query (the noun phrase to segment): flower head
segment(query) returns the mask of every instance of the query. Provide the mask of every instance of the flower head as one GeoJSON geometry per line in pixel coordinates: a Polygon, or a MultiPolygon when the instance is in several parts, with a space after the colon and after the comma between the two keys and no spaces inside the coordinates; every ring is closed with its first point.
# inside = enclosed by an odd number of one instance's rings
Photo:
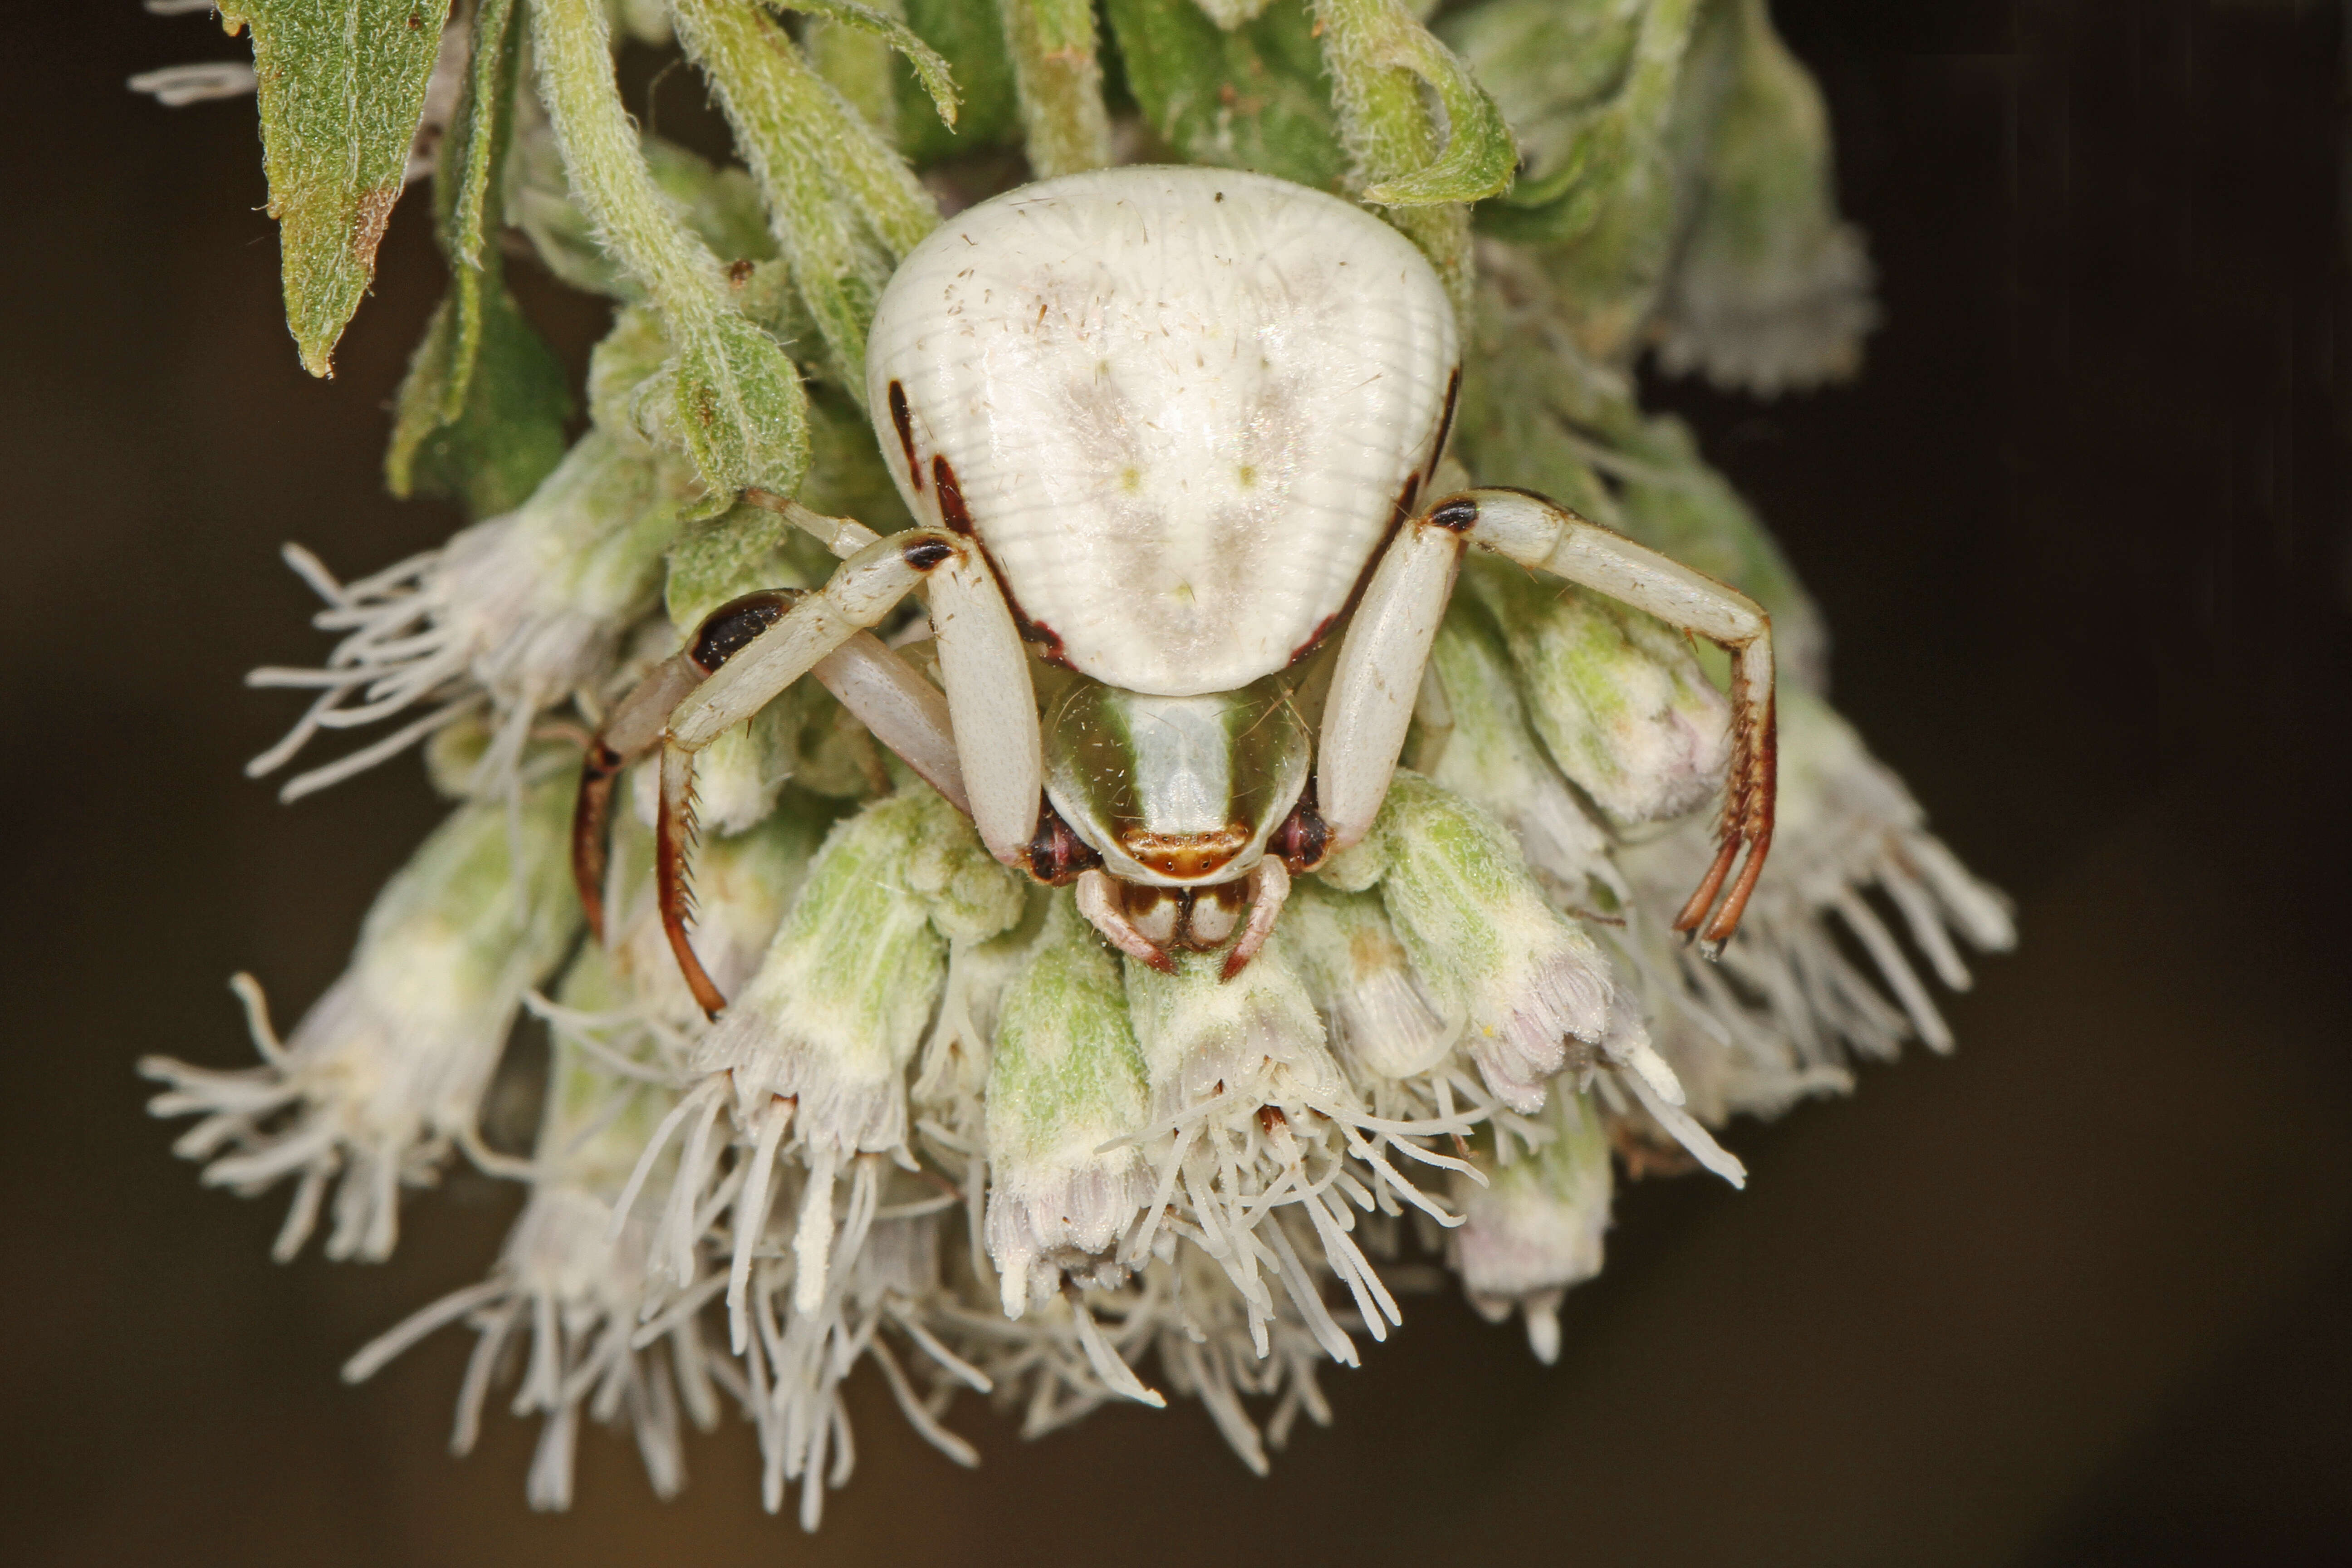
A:
{"type": "Polygon", "coordinates": [[[329,1256],[382,1260],[395,1246],[400,1187],[428,1184],[451,1142],[473,1138],[477,1108],[525,994],[556,964],[578,927],[578,910],[565,874],[570,783],[560,776],[529,785],[516,813],[494,802],[461,805],[386,888],[369,914],[352,963],[281,1045],[271,1029],[257,984],[241,975],[237,984],[264,1065],[245,1070],[205,1069],[158,1056],[142,1060],[142,1071],[171,1087],[150,1102],[153,1114],[204,1116],[175,1145],[184,1156],[207,1160],[205,1182],[253,1194],[299,1173],[299,1190],[275,1248],[281,1260],[297,1254],[313,1227],[329,1184],[339,1175],[329,1256]]]}
{"type": "MultiPolygon", "coordinates": [[[[383,892],[348,967],[281,1045],[256,985],[237,980],[264,1062],[239,1072],[150,1058],[155,1111],[198,1116],[179,1149],[240,1192],[296,1180],[278,1254],[301,1247],[332,1196],[331,1257],[382,1258],[404,1189],[458,1152],[529,1189],[488,1278],[415,1312],[347,1366],[355,1381],[439,1326],[475,1331],[456,1447],[470,1446],[494,1384],[541,1425],[527,1494],[563,1507],[583,1417],[626,1428],[664,1495],[681,1482],[680,1415],[751,1417],[769,1509],[814,1527],[855,1452],[846,1380],[871,1360],[908,1421],[953,1462],[978,1451],[948,1424],[963,1392],[1045,1433],[1109,1402],[1197,1397],[1235,1455],[1263,1473],[1299,1416],[1327,1422],[1319,1377],[1402,1322],[1410,1290],[1451,1274],[1492,1319],[1519,1314],[1537,1356],[1565,1351],[1563,1294],[1599,1270],[1617,1181],[1695,1164],[1738,1184],[1742,1162],[1717,1141],[1741,1117],[1850,1085],[1909,1035],[1950,1048],[1927,983],[1969,978],[1958,951],[2007,946],[2007,905],[1927,832],[1918,805],[1821,698],[1827,639],[1780,548],[1694,437],[1638,404],[1637,356],[1765,392],[1846,373],[1873,315],[1861,239],[1835,216],[1825,123],[1758,0],[1559,6],[1549,0],[1465,0],[1431,31],[1397,5],[1318,5],[1310,40],[1255,0],[1203,0],[1198,26],[1112,5],[1133,115],[1113,123],[1088,6],[953,0],[828,14],[801,34],[740,0],[483,0],[425,29],[430,8],[360,7],[350,29],[247,6],[259,67],[157,72],[139,84],[166,102],[257,88],[290,315],[305,363],[323,374],[404,181],[428,170],[450,288],[403,386],[386,479],[400,491],[436,487],[485,517],[437,548],[345,584],[290,548],[337,642],[320,668],[254,673],[313,694],[298,724],[252,767],[267,773],[329,730],[374,731],[358,749],[295,777],[305,795],[423,741],[432,783],[458,804],[383,892]],[[1033,794],[1046,712],[1097,676],[1004,593],[984,475],[886,374],[861,405],[866,336],[892,267],[1017,165],[1042,173],[1172,156],[1360,195],[1420,249],[1457,318],[1460,374],[1405,389],[1436,421],[1459,414],[1392,506],[1374,491],[1373,521],[1412,530],[1414,582],[1451,596],[1387,613],[1335,605],[1290,668],[1265,678],[1283,751],[1281,798],[1248,763],[1223,793],[1166,762],[1171,842],[1255,829],[1244,962],[1192,951],[1115,952],[1081,910],[1099,844],[1033,794]],[[1625,590],[1670,609],[1662,581],[1738,619],[1740,838],[1774,849],[1742,925],[1718,955],[1674,933],[1680,900],[1714,858],[1717,797],[1735,751],[1716,652],[1617,601],[1475,549],[1444,585],[1461,490],[1521,484],[1678,563],[1625,590]],[[732,125],[743,167],[711,162],[638,130],[612,76],[614,30],[659,48],[676,43],[732,125]],[[567,436],[568,381],[500,280],[509,251],[615,303],[587,367],[588,429],[567,436]],[[540,1132],[527,1160],[488,1148],[475,1124],[519,1010],[553,1038],[540,1132]],[[980,557],[977,586],[927,576],[913,596],[859,608],[855,660],[877,684],[829,695],[840,583],[980,557]],[[1396,727],[1349,749],[1350,703],[1396,727]],[[1780,713],[1777,839],[1761,807],[1780,713]]],[[[1102,616],[1137,589],[1075,547],[1066,564],[1102,616]]],[[[1221,522],[1178,541],[1216,574],[1221,522]]],[[[1034,449],[1047,472],[1089,472],[1077,452],[1034,449]]],[[[1253,458],[1232,471],[1252,487],[1277,476],[1253,458]]]]}

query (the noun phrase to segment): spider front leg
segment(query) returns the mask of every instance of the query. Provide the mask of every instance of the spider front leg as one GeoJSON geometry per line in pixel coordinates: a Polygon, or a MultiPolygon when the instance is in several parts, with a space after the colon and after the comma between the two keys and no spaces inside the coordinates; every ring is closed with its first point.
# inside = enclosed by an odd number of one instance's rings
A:
{"type": "MultiPolygon", "coordinates": [[[[657,745],[662,749],[660,806],[656,827],[656,888],[666,933],[697,1003],[714,1016],[726,1002],[694,954],[688,934],[693,755],[733,725],[748,720],[805,673],[813,672],[878,738],[960,809],[970,809],[945,699],[866,630],[925,578],[940,582],[967,548],[948,535],[919,529],[872,543],[846,561],[821,592],[772,591],[746,595],[710,614],[681,652],[656,668],[616,709],[588,751],[573,827],[573,869],[593,931],[602,940],[606,817],[618,773],[657,745]]],[[[947,638],[941,638],[942,665],[950,660],[947,638]]]]}
{"type": "Polygon", "coordinates": [[[1347,633],[1325,711],[1318,769],[1320,806],[1334,852],[1360,839],[1376,816],[1410,721],[1424,661],[1445,607],[1464,542],[1604,594],[1726,648],[1732,656],[1733,748],[1716,859],[1673,925],[1718,946],[1734,934],[1763,865],[1772,837],[1776,764],[1773,666],[1769,616],[1747,595],[1535,494],[1514,489],[1481,488],[1436,500],[1399,534],[1376,569],[1347,633]]]}
{"type": "MultiPolygon", "coordinates": [[[[621,772],[659,745],[670,712],[724,662],[729,654],[787,613],[806,591],[788,588],[747,595],[710,613],[688,647],[658,665],[624,699],[596,734],[585,757],[572,826],[572,858],[574,879],[591,932],[600,943],[604,940],[604,904],[610,800],[621,772]]],[[[810,673],[877,737],[961,810],[969,811],[944,699],[938,689],[869,632],[860,631],[813,666],[810,673]]]]}

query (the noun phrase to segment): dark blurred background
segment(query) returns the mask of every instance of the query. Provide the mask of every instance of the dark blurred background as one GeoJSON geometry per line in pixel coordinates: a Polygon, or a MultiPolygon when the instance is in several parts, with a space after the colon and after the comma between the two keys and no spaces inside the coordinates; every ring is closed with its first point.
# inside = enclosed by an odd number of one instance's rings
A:
{"type": "MultiPolygon", "coordinates": [[[[284,330],[250,106],[163,110],[122,89],[132,71],[237,51],[206,24],[96,0],[18,17],[2,71],[0,606],[8,769],[0,1275],[0,1558],[30,1563],[1287,1563],[1305,1560],[1791,1564],[2341,1563],[2352,1556],[2352,994],[2346,982],[2352,658],[2347,657],[2345,37],[2335,8],[2186,0],[1777,0],[1784,28],[1830,94],[1848,211],[1870,229],[1888,315],[1857,386],[1768,405],[1658,386],[1786,539],[1838,631],[1837,697],[1965,858],[2020,899],[2024,945],[1951,1008],[1961,1051],[1864,1072],[1860,1094],[1731,1135],[1756,1176],[1744,1195],[1696,1179],[1642,1185],[1622,1201],[1606,1278],[1570,1298],[1557,1368],[1449,1299],[1416,1301],[1402,1336],[1328,1383],[1339,1425],[1303,1432],[1266,1481],[1233,1462],[1197,1408],[1109,1410],[1039,1444],[967,1407],[986,1466],[961,1473],[919,1443],[861,1373],[858,1474],[814,1539],[759,1511],[749,1433],[693,1443],[688,1494],[657,1505],[625,1442],[584,1435],[575,1510],[533,1517],[521,1499],[533,1429],[498,1412],[470,1461],[444,1448],[464,1346],[446,1333],[357,1391],[337,1381],[341,1358],[388,1322],[485,1268],[510,1215],[511,1191],[463,1176],[412,1205],[397,1261],[376,1268],[267,1260],[283,1204],[205,1192],[143,1110],[139,1053],[238,1064],[249,1052],[223,977],[253,967],[289,1018],[337,973],[368,899],[437,813],[403,764],[288,810],[238,767],[281,731],[292,701],[240,688],[247,667],[317,657],[306,595],[274,553],[293,537],[354,574],[438,540],[454,519],[381,493],[384,406],[440,285],[419,210],[404,206],[331,384],[302,375],[284,330]]],[[[576,350],[602,311],[525,278],[528,309],[576,350]]]]}

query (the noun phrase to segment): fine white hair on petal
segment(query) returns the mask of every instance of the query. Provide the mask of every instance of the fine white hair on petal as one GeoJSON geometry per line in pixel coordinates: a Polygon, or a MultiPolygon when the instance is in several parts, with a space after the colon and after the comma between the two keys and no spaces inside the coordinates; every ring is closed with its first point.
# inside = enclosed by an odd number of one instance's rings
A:
{"type": "Polygon", "coordinates": [[[1246,971],[1228,981],[1214,962],[1182,961],[1170,976],[1129,961],[1126,987],[1156,1101],[1170,1113],[1132,1136],[1151,1149],[1157,1187],[1136,1233],[1121,1245],[1120,1260],[1131,1268],[1189,1248],[1215,1260],[1240,1305],[1241,1328],[1257,1357],[1271,1354],[1276,1323],[1293,1320],[1331,1360],[1354,1366],[1360,1354],[1346,1327],[1323,1298],[1326,1279],[1343,1288],[1354,1305],[1353,1321],[1378,1342],[1402,1317],[1365,1244],[1365,1224],[1415,1207],[1444,1226],[1456,1218],[1421,1192],[1405,1171],[1410,1162],[1459,1169],[1462,1162],[1427,1149],[1422,1140],[1468,1132],[1467,1118],[1402,1123],[1369,1114],[1324,1045],[1323,1027],[1277,934],[1246,971]]]}
{"type": "Polygon", "coordinates": [[[533,1509],[562,1510],[571,1506],[578,1422],[583,1410],[603,1424],[628,1423],[657,1496],[673,1497],[685,1481],[676,1380],[700,1390],[699,1326],[689,1314],[666,1326],[667,1345],[646,1343],[632,1334],[642,1299],[648,1226],[634,1222],[613,1237],[610,1206],[592,1192],[561,1177],[535,1187],[489,1279],[429,1304],[356,1352],[343,1367],[346,1381],[362,1382],[415,1343],[450,1322],[465,1320],[478,1331],[477,1354],[460,1390],[454,1448],[469,1451],[478,1432],[480,1413],[509,1337],[519,1330],[529,1336],[522,1376],[512,1404],[514,1414],[541,1415],[541,1432],[525,1485],[533,1509]]]}
{"type": "Polygon", "coordinates": [[[1662,837],[1619,852],[1636,895],[1630,927],[1616,940],[1639,975],[1660,1048],[1693,1092],[1692,1110],[1710,1122],[1738,1112],[1770,1114],[1805,1095],[1848,1088],[1851,1058],[1891,1058],[1907,1037],[1948,1050],[1952,1037],[1917,967],[1869,895],[1882,895],[1932,973],[1957,990],[1970,979],[1953,937],[1980,951],[2005,951],[2015,940],[2007,900],[1967,872],[1925,826],[1923,811],[1896,777],[1869,754],[1849,726],[1818,699],[1793,689],[1780,697],[1779,822],[1769,863],[1737,935],[1712,963],[1665,931],[1666,921],[1714,848],[1706,823],[1692,820],[1662,837]]]}
{"type": "Polygon", "coordinates": [[[1265,1319],[1216,1259],[1190,1240],[1173,1243],[1118,1287],[1069,1288],[1015,1322],[993,1315],[950,1309],[943,1325],[997,1382],[1000,1399],[1024,1409],[1023,1435],[1033,1438],[1075,1421],[1110,1399],[1135,1396],[1128,1384],[1147,1353],[1157,1358],[1158,1382],[1171,1394],[1198,1398],[1234,1453],[1255,1474],[1268,1473],[1268,1448],[1281,1447],[1298,1414],[1327,1426],[1331,1415],[1315,1381],[1318,1366],[1331,1357],[1318,1332],[1303,1323],[1288,1299],[1279,1300],[1273,1319],[1265,1319]],[[1274,1402],[1262,1428],[1245,1403],[1255,1398],[1274,1402]]]}
{"type": "Polygon", "coordinates": [[[157,1056],[142,1059],[141,1070],[169,1087],[149,1102],[155,1116],[199,1114],[205,1118],[174,1145],[184,1157],[207,1159],[205,1183],[254,1196],[291,1174],[302,1178],[272,1251],[280,1262],[297,1256],[312,1233],[328,1184],[337,1178],[327,1255],[375,1262],[390,1256],[397,1241],[399,1189],[431,1184],[450,1143],[431,1112],[440,1083],[456,1077],[476,1089],[492,1064],[505,1028],[416,1031],[352,972],[339,981],[303,1018],[279,1062],[243,1070],[205,1069],[157,1056]]]}
{"type": "Polygon", "coordinates": [[[253,1194],[292,1174],[301,1178],[275,1251],[281,1260],[299,1252],[317,1220],[330,1180],[336,1180],[327,1255],[378,1261],[396,1243],[400,1189],[431,1184],[453,1142],[471,1139],[478,1110],[524,995],[551,969],[570,944],[579,917],[565,878],[566,784],[539,780],[509,813],[502,804],[471,803],[453,814],[378,896],[350,965],[280,1044],[251,980],[236,982],[263,1066],[241,1070],[206,1069],[157,1056],[142,1060],[142,1072],[169,1086],[149,1107],[157,1116],[202,1115],[178,1144],[184,1156],[207,1160],[205,1182],[253,1194]]]}
{"type": "Polygon", "coordinates": [[[936,1215],[887,1217],[883,1195],[892,1167],[877,1155],[855,1159],[837,1220],[828,1214],[830,1261],[822,1290],[803,1306],[798,1258],[778,1244],[764,1248],[752,1285],[751,1316],[757,1331],[746,1353],[762,1453],[762,1496],[769,1511],[780,1511],[786,1486],[801,1484],[800,1523],[813,1531],[821,1521],[824,1491],[846,1484],[856,1456],[841,1386],[859,1359],[873,1352],[897,1399],[919,1434],[961,1464],[977,1458],[969,1444],[939,1424],[945,1399],[918,1400],[905,1365],[880,1340],[886,1328],[906,1333],[908,1359],[942,1392],[958,1385],[990,1390],[993,1380],[941,1343],[925,1322],[941,1313],[936,1215]]]}
{"type": "Polygon", "coordinates": [[[287,545],[286,561],[327,603],[312,625],[341,637],[319,668],[263,667],[247,677],[251,687],[315,690],[311,706],[285,738],[247,764],[253,777],[280,767],[320,731],[364,727],[425,707],[436,710],[365,749],[290,780],[283,794],[296,799],[383,760],[488,700],[493,711],[492,745],[477,770],[477,785],[510,781],[533,718],[542,710],[600,686],[616,665],[623,634],[652,607],[659,587],[662,551],[675,528],[676,505],[662,495],[652,459],[630,454],[601,432],[591,431],[519,510],[462,530],[444,546],[349,584],[341,583],[308,551],[287,545]]]}

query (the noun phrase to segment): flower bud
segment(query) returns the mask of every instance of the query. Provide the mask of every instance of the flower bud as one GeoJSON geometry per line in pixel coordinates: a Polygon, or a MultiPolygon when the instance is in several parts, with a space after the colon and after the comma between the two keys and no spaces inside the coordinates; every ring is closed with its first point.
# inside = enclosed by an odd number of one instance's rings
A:
{"type": "Polygon", "coordinates": [[[1214,1095],[1229,1095],[1245,1117],[1265,1103],[1303,1103],[1347,1094],[1343,1079],[1326,1047],[1323,1024],[1292,962],[1280,924],[1255,959],[1229,981],[1223,976],[1223,953],[1179,953],[1173,973],[1163,973],[1130,959],[1125,962],[1126,995],[1135,1034],[1144,1059],[1156,1118],[1179,1113],[1214,1095]]]}
{"type": "MultiPolygon", "coordinates": [[[[507,214],[530,241],[536,258],[559,279],[575,289],[630,301],[642,300],[645,292],[596,242],[593,226],[574,197],[552,129],[531,94],[519,100],[520,122],[505,168],[504,195],[507,214]]],[[[774,255],[753,183],[741,168],[719,167],[664,138],[645,132],[639,142],[654,182],[680,212],[689,228],[717,254],[728,259],[762,260],[774,255]]]]}
{"type": "Polygon", "coordinates": [[[780,1154],[796,1154],[807,1168],[795,1240],[794,1307],[805,1314],[824,1300],[834,1232],[835,1178],[858,1152],[904,1151],[907,1142],[906,1072],[941,992],[949,940],[976,941],[1018,923],[1025,904],[1025,883],[990,857],[968,822],[926,784],[912,784],[834,827],[753,979],[698,1046],[690,1068],[698,1080],[664,1128],[698,1119],[656,1236],[657,1266],[680,1286],[691,1278],[691,1250],[701,1228],[697,1215],[716,1170],[708,1128],[724,1100],[753,1152],[734,1209],[734,1256],[728,1299],[736,1349],[747,1342],[750,1263],[766,1226],[780,1154]]]}
{"type": "Polygon", "coordinates": [[[631,305],[615,311],[612,329],[591,353],[586,387],[590,416],[594,427],[635,457],[652,458],[663,450],[682,450],[682,437],[648,424],[655,412],[642,396],[670,356],[670,347],[657,314],[644,305],[631,305]]]}
{"type": "Polygon", "coordinates": [[[352,728],[431,703],[438,709],[375,743],[295,778],[281,794],[289,800],[340,781],[488,701],[497,734],[481,764],[484,779],[502,787],[510,781],[534,720],[543,709],[601,685],[614,667],[622,637],[656,602],[664,553],[677,527],[677,501],[662,489],[653,466],[592,429],[517,511],[461,531],[443,548],[350,585],[338,584],[308,554],[289,552],[289,560],[330,602],[316,624],[347,633],[321,670],[255,670],[248,684],[319,689],[320,696],[287,738],[247,766],[255,776],[279,766],[320,729],[352,728]]]}
{"type": "Polygon", "coordinates": [[[1104,1146],[1139,1132],[1148,1120],[1145,1065],[1129,1019],[1117,962],[1064,892],[1053,898],[1045,927],[1002,1000],[985,1094],[987,1152],[991,1180],[986,1222],[987,1247],[999,1272],[1003,1310],[1012,1319],[1051,1296],[1063,1271],[1086,1279],[1109,1265],[1107,1253],[1152,1194],[1152,1173],[1137,1141],[1104,1146]]]}
{"type": "Polygon", "coordinates": [[[1659,361],[1671,374],[1698,371],[1718,387],[1766,396],[1851,377],[1859,366],[1862,339],[1878,319],[1871,296],[1872,270],[1861,232],[1837,216],[1826,110],[1816,83],[1777,36],[1764,0],[1740,0],[1727,7],[1731,83],[1714,121],[1698,175],[1697,208],[1669,284],[1657,330],[1659,361]]]}
{"type": "Polygon", "coordinates": [[[1579,803],[1528,725],[1507,649],[1490,618],[1465,596],[1453,605],[1434,642],[1431,661],[1444,692],[1454,729],[1436,763],[1426,771],[1431,781],[1494,813],[1517,837],[1528,864],[1571,906],[1622,896],[1622,879],[1609,858],[1609,837],[1579,803]]]}
{"type": "Polygon", "coordinates": [[[1506,1163],[1483,1152],[1475,1160],[1486,1184],[1457,1175],[1452,1189],[1465,1223],[1447,1236],[1448,1258],[1474,1307],[1490,1321],[1501,1321],[1515,1308],[1524,1313],[1530,1347],[1546,1365],[1556,1360],[1559,1348],[1557,1309],[1567,1289],[1599,1274],[1602,1265],[1602,1238],[1610,1222],[1612,1179],[1610,1142],[1591,1095],[1565,1090],[1553,1094],[1543,1125],[1553,1136],[1506,1163]]]}
{"type": "Polygon", "coordinates": [[[1462,1032],[1463,1017],[1449,1015],[1419,977],[1377,894],[1339,892],[1317,877],[1297,881],[1282,918],[1284,933],[1297,957],[1300,976],[1328,1023],[1332,1046],[1346,1065],[1374,1080],[1408,1079],[1431,1070],[1443,1061],[1462,1032]]]}
{"type": "Polygon", "coordinates": [[[798,1099],[799,1136],[809,1143],[830,1142],[841,1152],[891,1150],[904,1142],[904,1070],[919,1044],[944,978],[948,939],[993,933],[1018,922],[1025,899],[1023,882],[989,856],[966,822],[927,785],[917,784],[874,804],[833,828],[757,973],[699,1047],[697,1071],[731,1070],[739,1110],[748,1126],[771,1096],[798,1099]]]}
{"type": "Polygon", "coordinates": [[[1325,879],[1346,890],[1378,887],[1386,911],[1429,993],[1442,1000],[1445,1016],[1467,1017],[1465,1047],[1493,1092],[1516,1111],[1531,1112],[1543,1105],[1546,1082],[1566,1064],[1568,1037],[1598,1043],[1610,1026],[1612,979],[1607,957],[1580,928],[1553,910],[1535,884],[1507,831],[1488,814],[1412,773],[1399,770],[1370,835],[1325,867],[1325,879]]]}
{"type": "Polygon", "coordinates": [[[1502,627],[1534,727],[1560,769],[1619,826],[1664,819],[1694,812],[1714,798],[1729,755],[1728,702],[1707,679],[1683,637],[1654,618],[1598,594],[1520,574],[1482,572],[1464,577],[1502,627]]]}
{"type": "MultiPolygon", "coordinates": [[[[1615,435],[1609,464],[1622,481],[1619,525],[1632,537],[1752,596],[1770,615],[1775,668],[1782,690],[1793,683],[1818,691],[1826,684],[1830,637],[1820,613],[1777,541],[1723,475],[1706,461],[1689,427],[1679,418],[1669,415],[1629,420],[1615,435]]],[[[1699,644],[1702,664],[1713,673],[1725,668],[1719,649],[1699,644]]]]}

